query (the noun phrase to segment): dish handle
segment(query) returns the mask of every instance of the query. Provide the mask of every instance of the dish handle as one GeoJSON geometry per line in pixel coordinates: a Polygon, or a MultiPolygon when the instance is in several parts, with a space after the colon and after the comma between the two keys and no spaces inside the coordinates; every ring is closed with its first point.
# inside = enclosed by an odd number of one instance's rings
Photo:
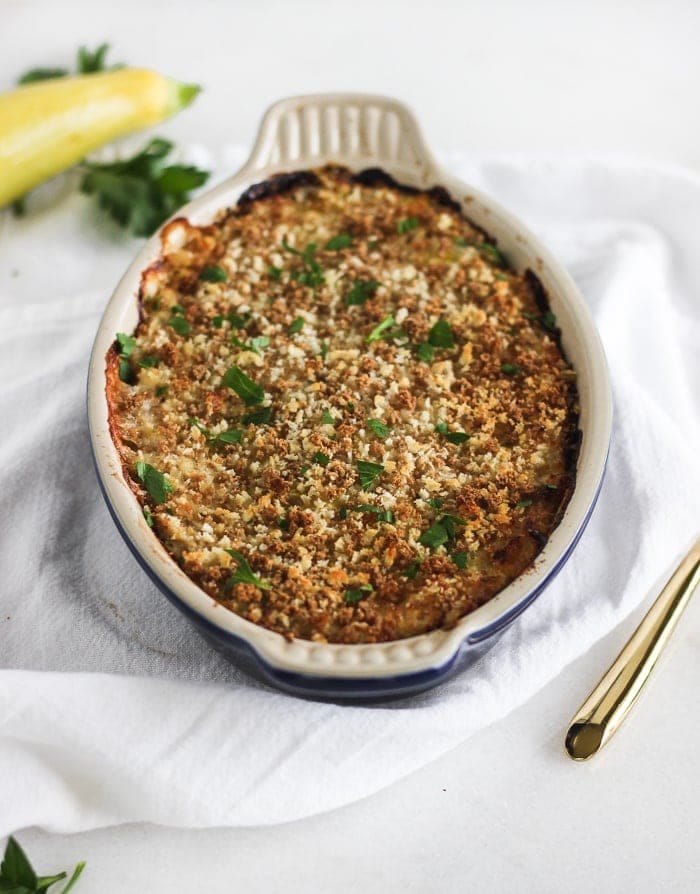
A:
{"type": "Polygon", "coordinates": [[[424,141],[416,120],[408,108],[398,101],[380,96],[360,94],[323,94],[292,97],[276,102],[265,112],[251,155],[240,173],[253,174],[264,171],[269,174],[271,169],[290,170],[337,161],[357,169],[385,164],[410,176],[419,185],[427,185],[434,176],[436,164],[424,141]]]}

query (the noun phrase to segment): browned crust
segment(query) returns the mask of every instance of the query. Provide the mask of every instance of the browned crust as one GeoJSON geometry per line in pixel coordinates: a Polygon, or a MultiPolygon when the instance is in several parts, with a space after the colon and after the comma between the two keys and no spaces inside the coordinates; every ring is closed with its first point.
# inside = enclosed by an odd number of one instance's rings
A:
{"type": "MultiPolygon", "coordinates": [[[[443,549],[423,553],[419,583],[367,569],[376,591],[353,607],[343,605],[343,592],[359,579],[344,572],[339,576],[335,595],[323,584],[323,609],[310,608],[309,593],[296,583],[300,574],[291,567],[276,581],[274,563],[260,553],[253,553],[237,535],[231,541],[235,548],[246,552],[256,572],[275,581],[275,591],[272,595],[245,584],[223,589],[233,567],[207,568],[173,545],[170,507],[151,506],[157,535],[188,574],[211,595],[249,619],[287,635],[348,642],[394,639],[455,622],[460,615],[482,603],[529,566],[560,519],[573,491],[580,438],[577,422],[577,392],[571,376],[563,386],[569,411],[560,429],[562,468],[558,475],[556,492],[544,487],[526,492],[529,504],[509,535],[501,536],[490,552],[492,569],[481,578],[470,580],[469,599],[455,599],[452,610],[442,591],[453,593],[454,567],[443,549]],[[435,593],[441,608],[416,614],[422,591],[435,593]]],[[[206,265],[225,261],[226,241],[222,234],[256,226],[256,211],[270,202],[293,203],[305,192],[318,190],[332,182],[352,184],[367,190],[393,190],[420,203],[455,214],[484,242],[495,246],[495,241],[459,211],[459,206],[442,187],[424,191],[402,185],[378,168],[354,174],[335,166],[322,170],[282,174],[247,189],[236,206],[209,227],[194,228],[183,219],[171,222],[162,233],[164,246],[174,229],[184,226],[187,236],[185,255],[179,264],[166,252],[143,273],[139,299],[143,317],[137,329],[146,342],[149,322],[145,308],[153,281],[174,286],[194,326],[201,327],[196,295],[202,290],[196,274],[206,265]]],[[[107,354],[107,392],[110,432],[119,449],[126,479],[143,504],[150,501],[134,474],[134,456],[146,456],[142,446],[126,436],[129,397],[118,375],[119,359],[114,345],[107,354]]],[[[520,278],[508,271],[509,287],[517,300],[544,313],[550,308],[546,293],[536,274],[529,270],[520,278]]],[[[403,568],[416,558],[416,548],[407,544],[396,525],[386,525],[376,534],[377,549],[395,555],[403,568]]],[[[445,508],[470,518],[482,518],[495,510],[493,505],[466,496],[445,508]]],[[[290,504],[288,515],[291,539],[315,523],[312,516],[290,504]]],[[[285,443],[267,430],[256,434],[256,441],[270,439],[270,449],[284,455],[285,443]]],[[[273,502],[279,504],[278,486],[288,487],[288,479],[272,476],[267,479],[273,502]]],[[[374,523],[371,516],[362,515],[363,528],[357,528],[358,516],[351,516],[352,526],[358,537],[374,523]]],[[[341,467],[331,463],[329,475],[340,475],[346,489],[354,486],[341,467]]],[[[212,391],[212,407],[226,407],[229,394],[212,391]]],[[[564,362],[558,331],[547,334],[550,343],[564,362]]],[[[309,369],[323,388],[323,372],[311,359],[309,369]]],[[[281,557],[289,556],[288,539],[275,540],[281,557]]],[[[289,293],[302,309],[306,300],[296,287],[289,293]]],[[[163,348],[167,357],[178,358],[179,343],[163,348]]],[[[377,347],[379,362],[393,355],[391,348],[377,347]]],[[[283,320],[290,312],[282,306],[269,318],[283,320]]],[[[323,436],[317,443],[331,454],[335,446],[323,436]]],[[[186,410],[189,415],[210,417],[194,404],[186,410]]],[[[379,444],[371,443],[369,458],[380,458],[379,444]]],[[[407,390],[403,407],[413,407],[416,398],[407,390]]],[[[367,312],[381,319],[381,302],[367,312]]],[[[171,505],[177,508],[186,497],[184,491],[171,505]]],[[[413,330],[419,332],[422,325],[418,313],[413,330]]],[[[344,427],[340,425],[336,436],[342,441],[344,427]]],[[[371,498],[360,493],[354,501],[371,498]]],[[[255,325],[249,334],[261,334],[255,325]]],[[[276,205],[279,214],[287,205],[276,205]]],[[[357,419],[348,430],[357,430],[357,419]]]]}

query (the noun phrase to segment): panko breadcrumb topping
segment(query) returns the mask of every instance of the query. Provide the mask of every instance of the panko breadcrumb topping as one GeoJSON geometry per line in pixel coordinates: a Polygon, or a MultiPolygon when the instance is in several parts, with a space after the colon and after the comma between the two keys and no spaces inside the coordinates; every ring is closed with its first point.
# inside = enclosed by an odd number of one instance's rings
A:
{"type": "Polygon", "coordinates": [[[396,640],[451,624],[489,599],[531,565],[561,515],[571,493],[578,446],[576,377],[561,352],[555,320],[535,275],[514,273],[488,236],[469,222],[443,190],[419,191],[403,187],[376,169],[355,175],[335,166],[281,176],[248,189],[236,207],[210,226],[196,227],[181,218],[163,228],[163,257],[144,273],[141,287],[142,319],[132,337],[120,332],[107,360],[111,430],[129,480],[143,506],[145,519],[177,563],[209,595],[244,618],[291,638],[350,643],[396,640]]]}

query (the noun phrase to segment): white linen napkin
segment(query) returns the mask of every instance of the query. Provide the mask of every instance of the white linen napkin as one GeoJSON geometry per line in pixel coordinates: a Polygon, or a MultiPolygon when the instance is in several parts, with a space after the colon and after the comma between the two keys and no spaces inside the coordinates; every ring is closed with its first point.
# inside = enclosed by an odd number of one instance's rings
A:
{"type": "MultiPolygon", "coordinates": [[[[452,159],[446,163],[466,180],[489,192],[529,223],[569,268],[594,312],[607,350],[615,389],[615,428],[608,473],[597,510],[576,551],[558,578],[477,664],[442,687],[411,699],[373,707],[344,707],[294,699],[250,680],[207,647],[136,565],[107,514],[92,469],[84,402],[88,355],[101,310],[139,242],[120,235],[78,194],[61,194],[52,206],[21,220],[0,214],[0,579],[0,835],[34,823],[62,833],[130,820],[191,826],[276,823],[323,811],[375,792],[435,758],[522,703],[622,619],[656,588],[697,530],[700,375],[700,255],[695,244],[700,227],[700,179],[687,172],[620,160],[452,159]]],[[[241,152],[231,151],[212,159],[221,174],[234,168],[241,152]]]]}

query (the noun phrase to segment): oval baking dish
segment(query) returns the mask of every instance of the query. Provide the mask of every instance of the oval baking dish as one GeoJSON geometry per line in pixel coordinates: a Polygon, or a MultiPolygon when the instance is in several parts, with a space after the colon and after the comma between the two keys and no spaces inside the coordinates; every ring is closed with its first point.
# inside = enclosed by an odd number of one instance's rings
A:
{"type": "Polygon", "coordinates": [[[532,270],[542,283],[561,331],[562,346],[577,374],[582,438],[573,493],[557,527],[531,566],[484,605],[460,619],[455,626],[392,642],[345,645],[286,639],[227,610],[197,586],[171,558],[146,523],[139,502],[124,477],[120,457],[111,436],[106,391],[106,357],[117,332],[132,333],[140,320],[138,298],[142,272],[158,258],[162,249],[159,233],[147,242],[119,284],[106,309],[94,343],[88,382],[88,412],[92,445],[99,481],[115,523],[140,564],[167,597],[189,618],[212,645],[276,685],[296,694],[335,698],[369,698],[408,694],[437,684],[488,646],[489,642],[531,604],[570,556],[593,510],[604,473],[611,429],[611,391],[602,347],[584,302],[567,274],[526,228],[489,198],[441,170],[426,147],[413,117],[401,103],[380,97],[349,94],[296,97],[276,103],[265,115],[251,157],[237,174],[177,212],[197,225],[207,224],[235,202],[253,184],[282,172],[309,169],[332,161],[355,171],[380,167],[400,183],[423,189],[441,186],[458,202],[470,220],[494,237],[515,271],[532,270]]]}

